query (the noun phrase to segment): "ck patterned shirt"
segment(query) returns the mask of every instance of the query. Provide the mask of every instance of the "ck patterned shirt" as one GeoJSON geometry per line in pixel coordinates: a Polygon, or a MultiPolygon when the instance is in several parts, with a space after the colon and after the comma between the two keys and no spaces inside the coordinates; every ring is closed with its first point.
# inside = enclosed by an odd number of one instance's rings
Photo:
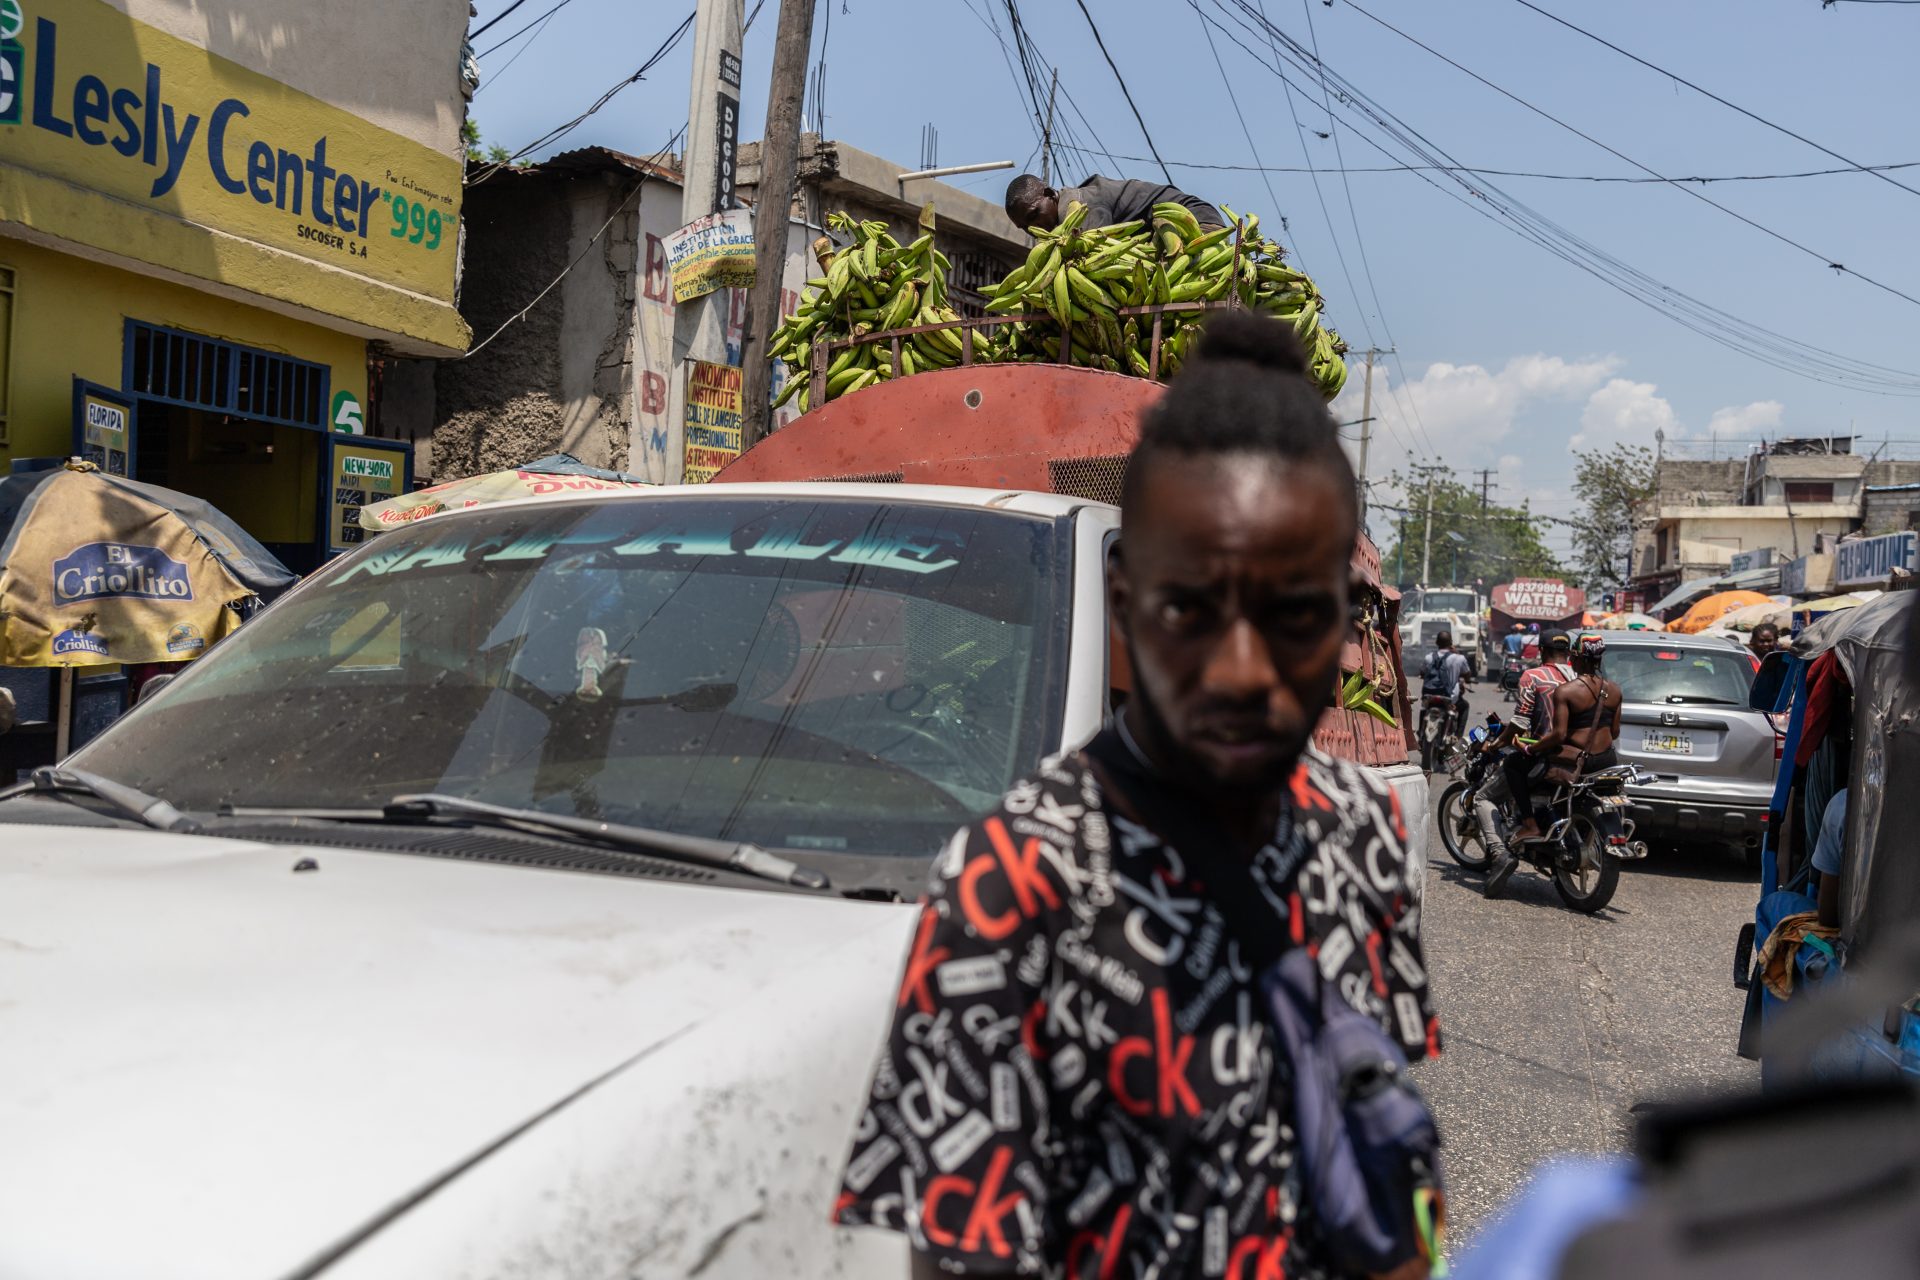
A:
{"type": "MultiPolygon", "coordinates": [[[[1178,849],[1125,817],[1078,755],[1049,759],[987,818],[957,834],[937,862],[896,999],[895,1015],[844,1174],[836,1221],[895,1229],[948,1266],[1066,1277],[1224,1277],[1228,1280],[1294,1280],[1329,1275],[1295,1165],[1290,1082],[1258,1003],[1257,980],[1204,886],[1211,849],[1178,849]]],[[[1310,751],[1298,766],[1275,835],[1250,866],[1273,929],[1316,955],[1322,975],[1419,1059],[1440,1048],[1420,943],[1417,886],[1408,885],[1406,826],[1392,791],[1358,767],[1310,751]]],[[[1109,730],[1089,748],[1128,796],[1156,783],[1109,730]]]]}

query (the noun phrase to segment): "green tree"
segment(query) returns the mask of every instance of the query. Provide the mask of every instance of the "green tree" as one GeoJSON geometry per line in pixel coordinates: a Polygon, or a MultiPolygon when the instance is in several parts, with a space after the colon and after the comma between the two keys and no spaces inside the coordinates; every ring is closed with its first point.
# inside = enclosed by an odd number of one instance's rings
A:
{"type": "Polygon", "coordinates": [[[1626,583],[1632,576],[1631,556],[1637,507],[1655,494],[1655,467],[1652,452],[1643,446],[1617,444],[1606,450],[1575,451],[1574,493],[1583,506],[1573,537],[1574,568],[1590,593],[1626,583]]]}
{"type": "Polygon", "coordinates": [[[1422,476],[1393,475],[1389,482],[1404,498],[1400,505],[1370,504],[1374,526],[1389,536],[1383,555],[1385,577],[1404,583],[1415,583],[1421,576],[1423,541],[1428,539],[1426,513],[1431,492],[1430,585],[1483,583],[1486,588],[1522,576],[1557,576],[1562,570],[1551,550],[1541,541],[1538,522],[1526,506],[1513,507],[1490,503],[1483,507],[1480,492],[1456,479],[1450,469],[1439,469],[1422,476]]]}
{"type": "Polygon", "coordinates": [[[463,122],[461,129],[461,138],[465,148],[466,158],[469,163],[479,163],[483,161],[496,164],[505,164],[511,161],[512,153],[500,144],[484,145],[478,122],[470,117],[463,122]]]}

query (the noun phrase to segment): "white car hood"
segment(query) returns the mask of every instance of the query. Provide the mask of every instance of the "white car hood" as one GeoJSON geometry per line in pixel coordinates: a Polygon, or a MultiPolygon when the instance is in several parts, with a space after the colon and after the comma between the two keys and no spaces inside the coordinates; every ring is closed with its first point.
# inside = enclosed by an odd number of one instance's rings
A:
{"type": "MultiPolygon", "coordinates": [[[[797,1182],[761,1134],[762,1176],[792,1185],[734,1188],[762,1206],[784,1196],[824,1232],[835,1172],[885,1019],[914,914],[904,907],[386,854],[93,828],[0,825],[0,1276],[294,1275],[351,1241],[337,1268],[352,1274],[498,1274],[507,1255],[533,1275],[555,1236],[614,1232],[589,1252],[610,1255],[631,1244],[616,1237],[663,1207],[632,1185],[623,1220],[579,1221],[596,1191],[555,1181],[631,1165],[684,1194],[739,1171],[699,1166],[661,1119],[742,1079],[731,1105],[740,1116],[768,1112],[762,1093],[783,1068],[827,1052],[838,1078],[785,1080],[784,1116],[813,1128],[797,1182]],[[625,1131],[580,1135],[594,1116],[625,1131]]],[[[665,1273],[713,1261],[728,1239],[701,1239],[689,1218],[682,1238],[650,1240],[665,1273]]],[[[725,1107],[694,1122],[713,1134],[729,1125],[725,1107]]]]}

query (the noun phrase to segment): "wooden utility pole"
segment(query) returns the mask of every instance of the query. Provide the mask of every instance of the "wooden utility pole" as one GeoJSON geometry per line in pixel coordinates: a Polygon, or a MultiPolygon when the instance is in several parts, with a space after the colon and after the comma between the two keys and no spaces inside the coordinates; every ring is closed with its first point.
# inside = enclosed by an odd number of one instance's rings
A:
{"type": "Polygon", "coordinates": [[[790,211],[796,178],[801,114],[815,0],[781,0],[766,120],[761,147],[761,174],[756,198],[754,223],[756,274],[749,295],[742,339],[743,381],[742,450],[750,449],[770,432],[772,416],[770,401],[772,370],[766,351],[770,337],[779,324],[789,232],[790,211]]]}
{"type": "Polygon", "coordinates": [[[1476,473],[1481,479],[1481,511],[1483,515],[1489,511],[1489,501],[1492,476],[1496,473],[1494,469],[1482,469],[1476,473]]]}
{"type": "Polygon", "coordinates": [[[1050,186],[1052,178],[1051,147],[1058,80],[1057,66],[1053,71],[1048,103],[1047,117],[1043,131],[1042,150],[1042,183],[1050,186]]]}

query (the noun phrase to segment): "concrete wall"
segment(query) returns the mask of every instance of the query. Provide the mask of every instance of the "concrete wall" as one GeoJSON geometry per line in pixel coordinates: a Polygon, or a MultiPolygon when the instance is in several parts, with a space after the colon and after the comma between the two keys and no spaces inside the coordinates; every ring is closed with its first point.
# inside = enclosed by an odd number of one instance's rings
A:
{"type": "Polygon", "coordinates": [[[1920,528],[1920,488],[1880,491],[1868,491],[1865,495],[1862,531],[1868,537],[1920,528]]]}
{"type": "Polygon", "coordinates": [[[450,156],[458,154],[463,102],[459,81],[459,58],[469,19],[469,0],[322,0],[105,0],[127,15],[450,156]]]}
{"type": "MultiPolygon", "coordinates": [[[[428,421],[407,421],[389,413],[386,425],[404,438],[431,437],[432,479],[442,481],[524,462],[560,447],[564,423],[579,421],[581,401],[592,386],[564,383],[563,333],[586,334],[594,352],[604,349],[606,333],[618,327],[617,315],[566,320],[563,302],[587,296],[580,289],[557,289],[486,347],[462,360],[439,362],[434,375],[435,404],[428,421]]],[[[470,191],[465,208],[466,255],[461,307],[479,342],[531,302],[580,253],[574,230],[583,223],[604,221],[617,199],[611,179],[550,179],[503,172],[470,191]]],[[[586,261],[573,274],[605,270],[599,262],[586,261]]]]}
{"type": "MultiPolygon", "coordinates": [[[[559,286],[473,357],[434,364],[431,396],[408,393],[388,398],[382,433],[416,440],[417,471],[440,481],[516,464],[553,451],[567,451],[594,465],[626,470],[663,482],[679,478],[671,451],[679,436],[670,420],[674,310],[665,239],[681,225],[681,190],[671,179],[648,178],[636,199],[589,249],[594,235],[630,194],[640,174],[618,164],[605,168],[558,166],[500,173],[468,191],[462,312],[482,341],[578,259],[559,286]]],[[[795,226],[785,267],[784,312],[794,311],[805,277],[806,228],[795,226]]],[[[740,360],[746,293],[729,290],[728,359],[740,360]]],[[[776,414],[776,427],[795,415],[785,408],[776,414]]],[[[417,374],[405,372],[400,381],[415,389],[417,374]]],[[[784,371],[776,365],[775,393],[784,384],[784,371]]]]}
{"type": "Polygon", "coordinates": [[[1662,523],[1669,528],[1667,564],[1703,565],[1727,568],[1736,552],[1769,547],[1778,549],[1784,558],[1794,558],[1797,538],[1798,555],[1812,552],[1817,534],[1837,535],[1850,531],[1857,521],[1852,508],[1835,505],[1796,507],[1791,520],[1783,507],[1711,507],[1690,511],[1670,509],[1662,512],[1662,523]]]}

